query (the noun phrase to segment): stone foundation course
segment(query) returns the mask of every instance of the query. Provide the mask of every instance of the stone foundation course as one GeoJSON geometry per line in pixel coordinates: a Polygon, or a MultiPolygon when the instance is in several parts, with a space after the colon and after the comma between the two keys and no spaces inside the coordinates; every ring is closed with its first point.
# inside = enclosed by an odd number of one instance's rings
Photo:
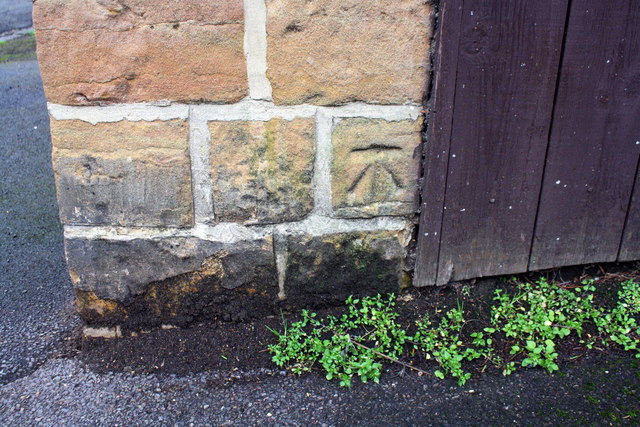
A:
{"type": "Polygon", "coordinates": [[[280,310],[340,303],[347,295],[394,292],[410,284],[409,252],[416,215],[422,149],[423,101],[428,80],[432,9],[424,0],[388,1],[358,0],[181,0],[36,0],[34,14],[38,52],[50,115],[54,166],[61,220],[64,224],[67,260],[80,314],[92,331],[107,327],[131,329],[163,325],[183,325],[206,319],[242,320],[276,313],[280,310]]]}

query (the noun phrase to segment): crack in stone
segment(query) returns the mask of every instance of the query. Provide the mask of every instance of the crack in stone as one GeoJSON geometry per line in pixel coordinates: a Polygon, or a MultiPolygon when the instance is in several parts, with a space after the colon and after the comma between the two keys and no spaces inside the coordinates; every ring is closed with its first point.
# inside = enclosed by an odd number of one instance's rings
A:
{"type": "Polygon", "coordinates": [[[351,152],[358,152],[372,150],[402,150],[402,147],[395,146],[391,145],[377,143],[373,143],[365,147],[358,147],[351,150],[351,152]]]}
{"type": "Polygon", "coordinates": [[[45,31],[56,31],[73,33],[94,32],[110,32],[115,33],[124,32],[146,28],[153,29],[154,26],[172,26],[176,24],[190,24],[203,27],[210,26],[239,25],[243,25],[243,20],[237,20],[214,22],[202,22],[194,20],[189,20],[181,21],[177,20],[175,21],[157,22],[138,25],[133,25],[120,29],[111,28],[107,26],[81,29],[61,28],[51,27],[42,27],[36,28],[36,32],[45,31]]]}

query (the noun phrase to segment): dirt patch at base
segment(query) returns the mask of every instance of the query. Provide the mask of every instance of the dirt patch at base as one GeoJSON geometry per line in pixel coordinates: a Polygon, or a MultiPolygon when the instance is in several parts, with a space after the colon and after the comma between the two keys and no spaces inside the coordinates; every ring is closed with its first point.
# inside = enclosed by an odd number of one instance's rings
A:
{"type": "MultiPolygon", "coordinates": [[[[575,338],[562,341],[558,348],[560,371],[552,375],[539,368],[518,370],[506,378],[495,368],[486,368],[481,364],[467,366],[473,376],[465,386],[459,387],[451,377],[441,381],[429,374],[421,376],[399,364],[387,363],[380,384],[364,384],[354,381],[351,391],[343,396],[351,415],[345,421],[367,424],[373,419],[370,410],[360,413],[357,409],[377,395],[375,408],[385,408],[377,419],[395,422],[403,412],[407,420],[419,413],[414,404],[421,401],[446,424],[455,420],[496,423],[514,423],[513,412],[517,412],[521,423],[530,424],[537,420],[550,425],[640,425],[640,362],[633,354],[614,347],[588,350],[575,338]],[[385,401],[386,394],[395,396],[393,401],[385,401]],[[397,396],[407,396],[404,400],[396,400],[397,396]]],[[[209,387],[234,387],[241,384],[261,390],[292,375],[272,363],[267,347],[277,339],[269,329],[282,330],[283,320],[289,324],[299,318],[298,313],[284,313],[280,315],[243,323],[220,322],[195,324],[188,328],[159,329],[113,340],[79,339],[73,352],[91,369],[99,373],[118,372],[164,375],[187,375],[200,372],[211,372],[209,387]]],[[[494,290],[509,288],[509,284],[503,280],[484,279],[475,283],[459,283],[440,288],[412,289],[400,294],[397,304],[401,322],[408,326],[426,312],[432,314],[445,311],[463,302],[467,324],[480,329],[491,304],[494,290]]],[[[569,287],[587,277],[595,277],[598,297],[613,303],[621,281],[639,277],[638,263],[574,268],[547,272],[543,276],[569,287]]],[[[322,372],[316,370],[300,379],[309,395],[339,388],[336,382],[327,382],[322,372]]],[[[402,359],[431,373],[438,367],[435,363],[407,355],[402,359]]],[[[330,314],[339,315],[345,308],[334,307],[315,310],[319,316],[330,314]]],[[[535,280],[539,275],[520,276],[520,280],[535,280]]]]}
{"type": "MultiPolygon", "coordinates": [[[[184,374],[214,370],[225,371],[256,369],[276,369],[267,350],[268,345],[277,341],[272,330],[282,330],[283,322],[289,324],[299,319],[299,313],[282,312],[281,316],[273,316],[248,322],[211,322],[194,324],[187,328],[156,329],[112,340],[92,339],[78,339],[75,350],[89,366],[98,371],[120,371],[142,373],[153,373],[184,374]]],[[[427,313],[433,317],[462,303],[468,328],[481,330],[486,324],[495,289],[509,290],[513,285],[499,279],[484,279],[476,283],[466,282],[453,284],[444,287],[406,290],[398,298],[396,307],[400,315],[399,322],[410,329],[417,319],[427,313]]],[[[623,280],[640,275],[637,263],[625,263],[557,270],[542,274],[520,276],[520,280],[534,280],[542,275],[567,287],[588,277],[595,277],[598,299],[607,303],[614,304],[619,283],[623,280]]],[[[590,352],[575,337],[571,336],[561,342],[559,349],[561,365],[580,359],[590,352]]],[[[435,363],[407,355],[407,361],[427,370],[435,369],[435,363]]],[[[319,316],[341,314],[343,307],[331,307],[315,310],[319,316]]],[[[476,366],[480,371],[484,366],[476,366]]]]}

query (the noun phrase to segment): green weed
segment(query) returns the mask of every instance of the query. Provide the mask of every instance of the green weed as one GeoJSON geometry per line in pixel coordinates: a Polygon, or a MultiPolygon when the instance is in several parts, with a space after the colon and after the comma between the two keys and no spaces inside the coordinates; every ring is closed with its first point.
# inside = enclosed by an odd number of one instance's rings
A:
{"type": "Polygon", "coordinates": [[[386,358],[396,359],[402,353],[407,337],[405,330],[395,321],[398,315],[393,309],[395,305],[395,295],[386,298],[379,296],[359,299],[349,297],[346,302],[348,312],[338,318],[332,315],[319,320],[316,313],[302,310],[302,320],[294,323],[288,327],[285,323],[283,332],[272,330],[278,336],[278,342],[268,347],[273,356],[272,360],[279,366],[287,366],[295,373],[307,372],[316,364],[322,366],[328,380],[338,378],[342,386],[350,386],[352,377],[357,376],[364,382],[371,380],[378,382],[382,371],[381,359],[386,358]]]}
{"type": "Polygon", "coordinates": [[[0,62],[17,61],[30,59],[35,57],[35,48],[36,44],[34,34],[27,34],[18,38],[6,41],[0,42],[0,62]]]}
{"type": "Polygon", "coordinates": [[[468,346],[464,344],[461,335],[461,331],[465,323],[462,305],[457,306],[459,307],[449,310],[434,327],[427,314],[416,323],[417,331],[409,340],[413,343],[414,349],[421,351],[427,359],[434,359],[441,367],[433,373],[442,380],[446,375],[450,375],[457,379],[459,385],[463,385],[471,377],[471,373],[463,370],[463,362],[489,356],[490,352],[491,339],[485,340],[486,347],[476,347],[477,341],[484,338],[476,333],[473,345],[468,346]]]}
{"type": "Polygon", "coordinates": [[[640,284],[631,281],[627,281],[621,284],[621,289],[618,293],[618,300],[616,306],[609,312],[603,309],[599,310],[593,320],[597,327],[604,343],[611,342],[615,343],[621,346],[624,350],[636,352],[636,358],[640,358],[640,330],[636,317],[640,312],[640,284]]]}
{"type": "MultiPolygon", "coordinates": [[[[494,304],[491,309],[491,323],[496,331],[503,333],[505,337],[513,342],[510,349],[510,354],[520,361],[521,366],[539,366],[552,373],[559,369],[555,361],[558,356],[556,349],[558,341],[574,333],[581,337],[586,322],[594,316],[593,295],[595,288],[592,283],[586,282],[574,289],[564,289],[542,279],[535,283],[518,283],[515,295],[511,295],[499,290],[495,291],[494,304]]],[[[515,362],[503,372],[509,375],[515,368],[515,362]]]]}
{"type": "Polygon", "coordinates": [[[630,281],[622,282],[615,307],[609,308],[597,305],[594,282],[590,279],[568,289],[542,279],[534,283],[516,283],[511,292],[495,291],[489,319],[473,331],[465,330],[467,323],[462,305],[447,311],[438,320],[432,320],[426,312],[415,324],[411,332],[398,322],[394,295],[360,298],[349,297],[346,301],[346,313],[339,317],[329,316],[320,319],[316,313],[303,309],[301,320],[289,325],[284,320],[282,332],[272,330],[277,337],[277,342],[269,346],[273,362],[298,374],[308,371],[317,366],[324,370],[327,379],[338,379],[343,386],[350,386],[353,376],[359,377],[363,382],[380,380],[384,360],[425,372],[399,359],[418,355],[427,360],[437,362],[438,368],[433,372],[437,378],[454,377],[461,386],[472,376],[465,366],[468,362],[479,361],[485,367],[494,366],[507,375],[522,367],[541,367],[551,373],[558,371],[558,345],[562,339],[575,335],[588,350],[596,344],[604,346],[617,345],[628,351],[636,351],[636,357],[640,358],[640,337],[637,317],[640,313],[640,284],[630,281]],[[584,333],[589,324],[591,331],[597,330],[595,337],[584,333]]]}

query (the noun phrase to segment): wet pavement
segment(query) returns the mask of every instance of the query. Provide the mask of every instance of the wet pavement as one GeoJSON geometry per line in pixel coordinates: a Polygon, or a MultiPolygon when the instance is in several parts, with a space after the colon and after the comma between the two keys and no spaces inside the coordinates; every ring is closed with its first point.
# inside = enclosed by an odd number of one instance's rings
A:
{"type": "Polygon", "coordinates": [[[73,314],[71,288],[63,257],[62,230],[58,219],[51,161],[48,116],[37,63],[33,60],[0,64],[0,215],[0,314],[0,385],[30,372],[56,352],[61,342],[70,336],[78,321],[73,314]]]}
{"type": "Polygon", "coordinates": [[[0,0],[0,35],[7,32],[20,29],[27,28],[32,26],[31,12],[32,8],[32,0],[0,0]]]}

